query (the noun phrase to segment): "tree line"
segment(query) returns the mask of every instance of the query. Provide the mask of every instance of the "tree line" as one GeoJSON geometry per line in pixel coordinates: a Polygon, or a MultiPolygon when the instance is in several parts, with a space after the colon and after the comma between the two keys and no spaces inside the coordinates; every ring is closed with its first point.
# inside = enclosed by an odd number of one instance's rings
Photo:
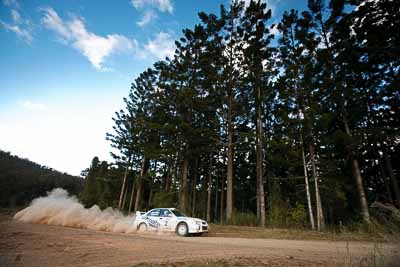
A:
{"type": "MultiPolygon", "coordinates": [[[[123,108],[115,113],[113,131],[106,135],[113,148],[115,164],[104,163],[103,170],[115,173],[108,178],[113,184],[108,203],[129,212],[159,206],[177,206],[186,213],[222,223],[283,226],[300,225],[322,230],[326,224],[334,225],[356,221],[371,223],[370,204],[375,201],[400,206],[400,192],[398,183],[400,98],[399,85],[400,41],[398,29],[400,25],[400,4],[396,1],[324,0],[308,0],[308,10],[300,12],[294,9],[284,12],[279,23],[271,24],[271,11],[263,1],[252,1],[246,4],[241,1],[232,1],[229,8],[222,5],[219,14],[199,13],[199,22],[191,29],[183,29],[181,38],[177,42],[174,56],[158,62],[140,74],[133,82],[123,108]]],[[[88,171],[87,184],[92,173],[100,168],[97,160],[88,171]]]]}

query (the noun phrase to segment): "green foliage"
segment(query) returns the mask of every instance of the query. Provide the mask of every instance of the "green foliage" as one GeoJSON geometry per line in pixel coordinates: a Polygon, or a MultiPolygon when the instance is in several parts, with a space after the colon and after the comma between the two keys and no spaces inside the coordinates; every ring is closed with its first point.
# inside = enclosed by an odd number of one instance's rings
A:
{"type": "Polygon", "coordinates": [[[254,213],[246,211],[248,212],[233,211],[232,217],[231,221],[227,222],[229,224],[243,226],[257,226],[258,224],[257,216],[254,213]]]}
{"type": "Polygon", "coordinates": [[[289,206],[288,202],[283,200],[283,199],[278,198],[274,198],[270,203],[269,211],[267,213],[267,221],[269,226],[274,227],[286,227],[287,225],[287,218],[288,214],[289,206]]]}
{"type": "Polygon", "coordinates": [[[178,207],[178,194],[174,192],[169,192],[157,191],[159,192],[155,192],[153,198],[152,203],[153,207],[178,207]]]}
{"type": "Polygon", "coordinates": [[[307,213],[304,205],[298,202],[296,202],[296,206],[288,210],[287,219],[287,221],[288,225],[298,227],[303,227],[306,225],[307,217],[307,213]]]}
{"type": "Polygon", "coordinates": [[[87,176],[86,174],[83,190],[80,195],[80,200],[86,207],[90,207],[96,204],[103,209],[109,207],[116,207],[118,203],[117,204],[119,190],[120,188],[119,179],[115,179],[123,176],[124,168],[115,168],[111,166],[105,161],[103,161],[100,163],[98,158],[95,156],[90,167],[87,171],[87,176]]]}
{"type": "Polygon", "coordinates": [[[124,99],[126,106],[115,114],[114,133],[106,135],[118,153],[114,155],[118,166],[116,170],[108,169],[103,173],[95,171],[89,172],[82,197],[87,204],[97,203],[113,205],[120,189],[123,166],[130,166],[137,179],[137,186],[143,184],[142,207],[179,205],[206,218],[206,211],[216,222],[224,217],[226,204],[228,143],[233,145],[233,206],[235,213],[230,224],[256,225],[257,199],[258,189],[265,189],[266,219],[270,226],[283,227],[287,226],[302,227],[309,224],[308,201],[305,186],[305,175],[309,181],[310,205],[316,215],[316,188],[319,192],[323,214],[328,224],[350,224],[359,218],[360,188],[366,188],[367,201],[400,202],[400,192],[398,188],[399,156],[399,108],[398,81],[400,66],[398,49],[400,41],[396,29],[399,25],[398,5],[391,1],[367,1],[357,9],[352,5],[358,1],[332,1],[310,0],[304,13],[294,10],[284,12],[278,25],[270,25],[271,12],[263,1],[251,1],[246,5],[239,1],[232,1],[229,11],[222,5],[220,15],[200,13],[200,23],[182,31],[182,36],[176,43],[176,51],[173,57],[157,62],[134,80],[128,97],[124,99]],[[257,181],[256,174],[264,180],[264,188],[257,181]],[[208,196],[208,182],[212,192],[208,196]],[[386,23],[374,23],[379,19],[386,23]]]}

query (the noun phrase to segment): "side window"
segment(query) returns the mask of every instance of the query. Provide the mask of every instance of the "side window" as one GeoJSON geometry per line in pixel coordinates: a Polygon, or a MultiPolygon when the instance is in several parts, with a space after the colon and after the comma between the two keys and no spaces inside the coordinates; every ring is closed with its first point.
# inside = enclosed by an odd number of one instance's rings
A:
{"type": "Polygon", "coordinates": [[[163,209],[162,211],[161,209],[161,213],[160,216],[163,217],[172,217],[172,213],[168,210],[167,209],[163,209]]]}
{"type": "Polygon", "coordinates": [[[154,210],[153,210],[149,213],[148,217],[149,216],[159,217],[160,215],[160,210],[158,209],[154,210]]]}

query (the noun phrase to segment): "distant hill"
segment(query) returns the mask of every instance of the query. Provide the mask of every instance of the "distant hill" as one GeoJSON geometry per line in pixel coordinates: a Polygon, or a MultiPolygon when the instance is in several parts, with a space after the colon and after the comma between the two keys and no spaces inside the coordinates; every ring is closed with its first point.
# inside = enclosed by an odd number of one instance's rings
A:
{"type": "Polygon", "coordinates": [[[84,179],[54,170],[45,166],[42,166],[27,159],[24,159],[4,151],[0,150],[0,207],[6,208],[7,207],[14,207],[28,204],[31,200],[39,196],[46,195],[46,192],[57,187],[61,187],[65,189],[70,193],[76,195],[80,193],[83,187],[84,179]]]}

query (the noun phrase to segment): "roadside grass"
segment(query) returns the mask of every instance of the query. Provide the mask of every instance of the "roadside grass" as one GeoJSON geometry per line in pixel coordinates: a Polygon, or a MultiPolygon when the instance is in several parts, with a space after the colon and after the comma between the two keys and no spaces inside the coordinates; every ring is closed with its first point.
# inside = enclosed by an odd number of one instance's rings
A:
{"type": "Polygon", "coordinates": [[[338,252],[335,256],[336,260],[325,262],[313,262],[307,259],[279,258],[275,258],[267,259],[269,258],[246,257],[238,257],[219,259],[205,259],[157,263],[140,263],[132,266],[147,267],[153,266],[170,267],[199,267],[203,266],[216,267],[222,267],[235,266],[239,267],[256,266],[321,266],[344,267],[396,267],[400,266],[400,256],[394,248],[392,251],[384,251],[381,243],[376,243],[374,250],[369,255],[362,257],[356,257],[348,251],[343,253],[338,252]]]}
{"type": "Polygon", "coordinates": [[[383,248],[382,243],[374,243],[374,249],[367,256],[361,257],[355,257],[348,251],[344,253],[337,253],[337,258],[339,258],[343,261],[335,264],[336,267],[361,267],[365,266],[372,267],[395,267],[400,266],[400,256],[398,252],[399,247],[393,248],[388,251],[387,249],[383,248]]]}
{"type": "Polygon", "coordinates": [[[260,227],[238,226],[228,225],[210,224],[210,231],[206,236],[223,237],[256,238],[263,239],[278,239],[301,240],[320,240],[343,241],[358,241],[381,242],[399,242],[400,238],[400,234],[389,234],[384,232],[374,231],[346,231],[338,232],[334,230],[328,230],[321,232],[303,229],[277,228],[264,228],[260,227]]]}
{"type": "Polygon", "coordinates": [[[340,254],[338,257],[339,262],[321,263],[314,263],[307,261],[302,261],[282,259],[274,259],[270,260],[266,259],[248,258],[243,257],[226,259],[207,259],[191,261],[156,263],[139,263],[132,266],[145,267],[157,266],[166,267],[200,267],[204,266],[215,267],[223,267],[234,266],[238,267],[257,266],[322,266],[345,267],[395,267],[400,266],[400,258],[395,256],[389,256],[373,252],[372,254],[366,257],[360,258],[349,257],[345,258],[339,258],[340,254]]]}
{"type": "MultiPolygon", "coordinates": [[[[296,262],[289,263],[284,260],[278,262],[276,261],[267,262],[264,260],[253,258],[237,257],[239,258],[219,259],[207,259],[191,261],[174,262],[158,263],[142,263],[132,266],[143,267],[149,267],[153,266],[164,267],[201,267],[205,266],[212,267],[228,267],[233,266],[237,267],[258,266],[298,266],[296,262]]],[[[305,266],[304,264],[300,266],[305,266]]]]}
{"type": "Polygon", "coordinates": [[[139,267],[149,267],[153,266],[166,267],[200,267],[204,266],[215,267],[222,267],[235,266],[239,267],[252,266],[266,266],[264,265],[258,264],[253,261],[250,265],[246,262],[235,261],[235,262],[224,260],[215,260],[209,259],[211,260],[204,260],[196,261],[184,262],[162,263],[158,264],[152,263],[143,263],[132,266],[139,267]]]}

